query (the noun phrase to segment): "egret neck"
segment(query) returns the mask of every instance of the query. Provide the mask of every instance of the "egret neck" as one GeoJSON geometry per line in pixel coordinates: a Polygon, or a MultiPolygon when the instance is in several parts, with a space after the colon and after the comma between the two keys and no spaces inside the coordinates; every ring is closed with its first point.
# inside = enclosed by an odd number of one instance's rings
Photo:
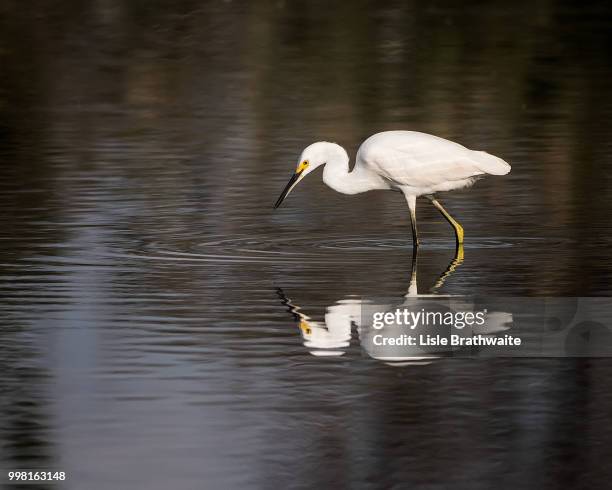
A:
{"type": "Polygon", "coordinates": [[[377,189],[389,189],[390,187],[380,176],[370,171],[363,167],[355,166],[354,170],[349,172],[349,157],[346,151],[341,146],[334,143],[327,143],[325,149],[326,155],[325,159],[326,163],[323,170],[323,180],[325,184],[338,192],[345,194],[355,194],[377,189]]]}

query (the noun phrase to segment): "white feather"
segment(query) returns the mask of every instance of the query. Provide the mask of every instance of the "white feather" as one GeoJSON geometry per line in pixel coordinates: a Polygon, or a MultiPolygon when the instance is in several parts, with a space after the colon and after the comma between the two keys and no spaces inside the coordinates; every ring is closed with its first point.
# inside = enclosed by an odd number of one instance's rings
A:
{"type": "Polygon", "coordinates": [[[480,176],[485,174],[502,175],[510,172],[510,166],[501,159],[485,152],[470,150],[457,143],[424,133],[407,131],[390,131],[373,135],[362,144],[358,152],[356,167],[364,167],[381,176],[397,187],[407,187],[414,190],[415,196],[459,188],[470,185],[480,176]]]}

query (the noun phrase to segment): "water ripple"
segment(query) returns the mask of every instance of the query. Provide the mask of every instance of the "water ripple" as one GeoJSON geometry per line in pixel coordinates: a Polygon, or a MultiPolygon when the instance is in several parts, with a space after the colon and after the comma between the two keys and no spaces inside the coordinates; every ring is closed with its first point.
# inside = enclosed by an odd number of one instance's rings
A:
{"type": "MultiPolygon", "coordinates": [[[[220,238],[203,242],[194,241],[171,245],[158,242],[145,243],[142,252],[122,252],[117,256],[157,261],[177,261],[200,262],[280,264],[299,260],[307,260],[311,263],[353,263],[362,261],[366,254],[395,252],[400,253],[412,253],[412,241],[407,237],[352,236],[333,236],[323,239],[313,239],[312,236],[303,235],[299,236],[276,238],[252,236],[220,238]]],[[[465,245],[465,249],[497,249],[517,246],[527,240],[537,240],[537,238],[511,237],[497,237],[485,238],[473,237],[465,245]]],[[[452,250],[455,244],[446,238],[427,237],[421,248],[427,250],[452,250]]]]}

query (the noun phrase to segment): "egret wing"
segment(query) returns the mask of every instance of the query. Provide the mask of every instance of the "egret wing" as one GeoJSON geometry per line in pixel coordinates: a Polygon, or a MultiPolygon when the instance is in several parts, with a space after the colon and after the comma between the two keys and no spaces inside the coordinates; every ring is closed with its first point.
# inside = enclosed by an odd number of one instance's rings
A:
{"type": "Polygon", "coordinates": [[[506,174],[510,167],[504,161],[485,152],[469,150],[461,145],[444,139],[422,133],[402,131],[380,133],[364,143],[360,156],[366,165],[385,178],[399,185],[408,185],[418,187],[438,186],[448,182],[461,181],[486,173],[506,174]]]}
{"type": "Polygon", "coordinates": [[[471,155],[472,151],[456,143],[435,137],[420,138],[407,137],[403,138],[387,138],[377,142],[367,148],[362,157],[368,165],[385,178],[400,185],[408,185],[418,187],[426,187],[438,185],[450,181],[463,180],[485,173],[471,155]]]}

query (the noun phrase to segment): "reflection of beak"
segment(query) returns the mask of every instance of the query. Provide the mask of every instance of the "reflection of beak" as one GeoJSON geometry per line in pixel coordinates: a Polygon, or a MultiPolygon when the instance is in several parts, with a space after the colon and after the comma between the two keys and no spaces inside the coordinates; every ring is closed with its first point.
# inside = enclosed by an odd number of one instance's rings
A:
{"type": "Polygon", "coordinates": [[[274,209],[278,208],[297,183],[303,170],[295,172],[287,184],[274,206],[274,209]]]}

